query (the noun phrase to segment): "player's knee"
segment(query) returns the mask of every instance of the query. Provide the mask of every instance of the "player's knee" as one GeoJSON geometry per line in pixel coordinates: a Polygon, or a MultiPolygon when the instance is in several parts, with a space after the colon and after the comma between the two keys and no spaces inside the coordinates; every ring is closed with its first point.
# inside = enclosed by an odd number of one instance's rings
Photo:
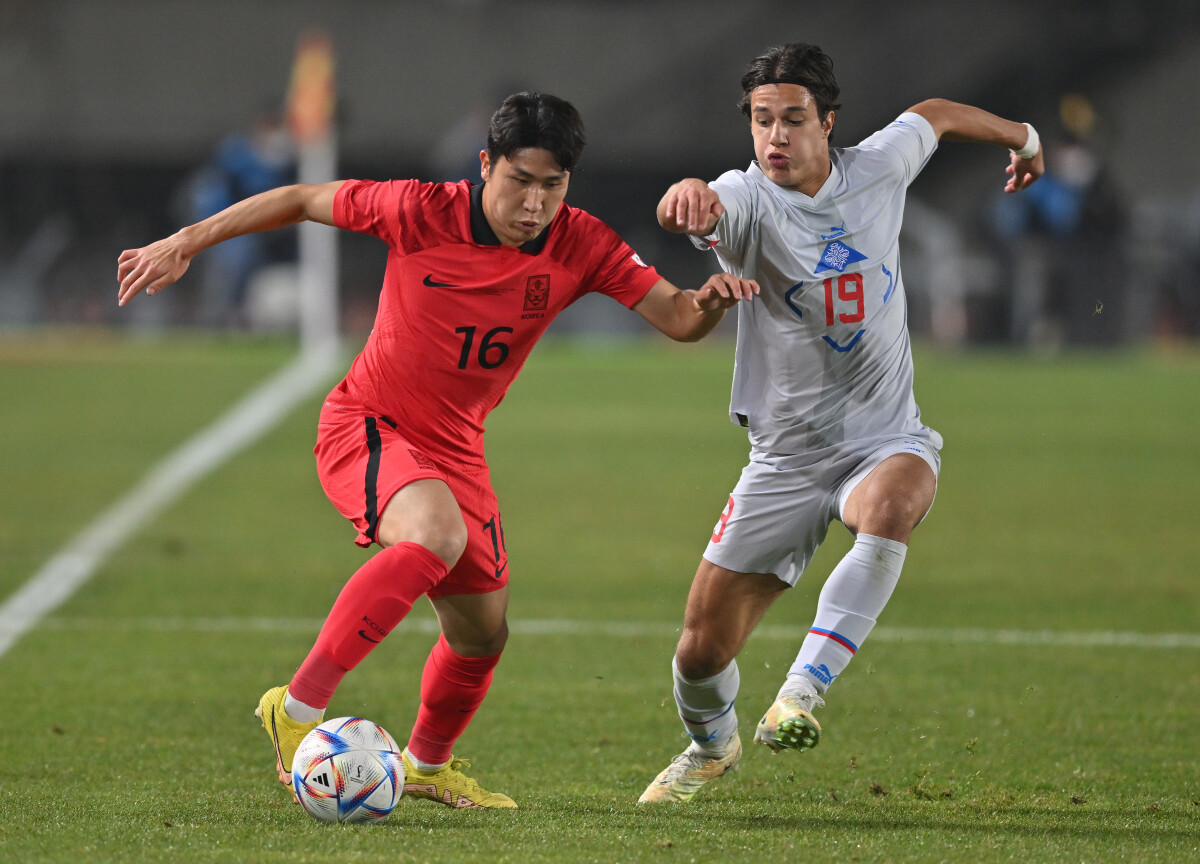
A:
{"type": "Polygon", "coordinates": [[[907,543],[913,530],[924,515],[927,505],[912,496],[901,494],[891,494],[880,498],[867,514],[863,530],[867,533],[907,543]]]}
{"type": "Polygon", "coordinates": [[[924,516],[932,502],[929,496],[918,490],[875,488],[864,502],[855,531],[907,543],[913,530],[924,516]]]}
{"type": "Polygon", "coordinates": [[[427,549],[453,569],[467,547],[468,533],[460,512],[455,508],[432,509],[415,518],[411,516],[402,520],[390,520],[385,517],[378,530],[378,540],[383,547],[405,542],[417,543],[427,549]]]}
{"type": "Polygon", "coordinates": [[[509,631],[506,620],[502,619],[495,628],[477,629],[471,632],[464,632],[460,631],[452,634],[445,634],[448,643],[453,651],[460,656],[467,657],[494,657],[502,652],[506,644],[509,631]]]}
{"type": "Polygon", "coordinates": [[[444,561],[448,567],[453,568],[465,551],[468,541],[467,529],[460,514],[456,512],[440,519],[431,519],[429,524],[415,542],[419,542],[444,561]]]}
{"type": "Polygon", "coordinates": [[[704,638],[698,634],[685,631],[677,647],[675,658],[676,667],[684,678],[693,681],[709,678],[719,673],[729,665],[733,658],[732,652],[726,650],[719,642],[704,638]]]}

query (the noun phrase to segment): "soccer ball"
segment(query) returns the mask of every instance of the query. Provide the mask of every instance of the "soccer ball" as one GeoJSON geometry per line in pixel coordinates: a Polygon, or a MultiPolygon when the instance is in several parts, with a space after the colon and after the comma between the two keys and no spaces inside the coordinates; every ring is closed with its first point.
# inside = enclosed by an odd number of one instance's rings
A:
{"type": "Polygon", "coordinates": [[[343,717],[325,721],[308,733],[299,746],[293,760],[292,780],[295,796],[304,810],[319,821],[330,823],[380,822],[390,814],[403,793],[405,774],[401,753],[393,737],[380,726],[363,718],[343,717]]]}

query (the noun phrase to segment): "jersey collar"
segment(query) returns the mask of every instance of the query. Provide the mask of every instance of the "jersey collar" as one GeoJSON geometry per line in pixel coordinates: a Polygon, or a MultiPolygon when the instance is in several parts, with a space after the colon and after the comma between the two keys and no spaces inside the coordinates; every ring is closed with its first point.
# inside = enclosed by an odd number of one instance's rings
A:
{"type": "Polygon", "coordinates": [[[766,188],[770,189],[782,199],[796,204],[806,209],[813,209],[820,206],[825,200],[830,197],[840,178],[839,160],[832,147],[830,151],[831,161],[831,167],[830,174],[815,195],[811,197],[798,191],[779,186],[769,179],[761,169],[757,160],[751,163],[746,173],[766,188]]]}
{"type": "MultiPolygon", "coordinates": [[[[501,242],[492,229],[485,216],[482,201],[482,193],[485,183],[472,186],[470,194],[470,223],[472,239],[476,244],[486,246],[501,246],[501,242]]],[[[545,246],[550,232],[556,220],[551,220],[550,224],[535,238],[517,247],[522,252],[533,255],[540,254],[545,246]]]]}

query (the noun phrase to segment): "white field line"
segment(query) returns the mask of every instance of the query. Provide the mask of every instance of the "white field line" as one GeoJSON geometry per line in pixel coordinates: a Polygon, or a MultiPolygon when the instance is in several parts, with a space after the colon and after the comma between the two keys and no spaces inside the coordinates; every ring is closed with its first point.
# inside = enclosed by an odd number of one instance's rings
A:
{"type": "MultiPolygon", "coordinates": [[[[869,641],[949,644],[1016,645],[1067,647],[1125,647],[1167,649],[1176,648],[1200,649],[1200,633],[1147,633],[1114,631],[992,630],[977,628],[909,628],[880,626],[872,631],[869,641]]],[[[45,620],[43,627],[60,631],[234,632],[307,633],[315,636],[324,621],[319,618],[224,617],[202,618],[178,617],[156,618],[96,618],[56,617],[45,620]]],[[[510,631],[517,635],[578,635],[623,638],[658,638],[676,640],[680,625],[661,622],[595,621],[564,619],[529,619],[509,621],[510,631]]],[[[803,626],[765,625],[755,630],[755,638],[801,641],[807,631],[803,626]]],[[[430,634],[439,632],[434,618],[414,617],[403,621],[395,630],[430,634]]]]}
{"type": "Polygon", "coordinates": [[[340,361],[340,349],[333,343],[303,352],[297,359],[254,390],[223,415],[153,467],[141,481],[75,537],[0,606],[0,657],[18,640],[73,595],[105,562],[111,554],[204,476],[258,440],[283,420],[297,404],[315,393],[335,372],[340,361]]]}

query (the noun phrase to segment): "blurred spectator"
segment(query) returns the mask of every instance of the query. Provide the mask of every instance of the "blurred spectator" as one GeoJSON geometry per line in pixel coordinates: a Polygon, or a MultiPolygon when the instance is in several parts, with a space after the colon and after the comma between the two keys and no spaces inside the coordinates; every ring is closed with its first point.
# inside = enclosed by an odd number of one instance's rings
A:
{"type": "Polygon", "coordinates": [[[1062,343],[1110,343],[1119,339],[1120,311],[1125,304],[1121,265],[1127,206],[1107,169],[1096,136],[1097,117],[1090,102],[1080,95],[1065,95],[1060,102],[1061,131],[1045,138],[1046,174],[1022,195],[1000,195],[990,213],[990,232],[1004,247],[1008,268],[1007,281],[1011,288],[1010,336],[1019,343],[1044,346],[1062,343]]]}
{"type": "Polygon", "coordinates": [[[1170,263],[1160,281],[1160,305],[1154,327],[1156,334],[1167,339],[1200,336],[1200,190],[1196,190],[1181,214],[1172,214],[1168,218],[1174,225],[1165,225],[1160,233],[1160,243],[1165,239],[1178,251],[1169,255],[1170,263]]]}
{"type": "MultiPolygon", "coordinates": [[[[186,190],[186,223],[204,219],[247,197],[295,181],[295,152],[292,139],[278,111],[266,111],[257,116],[249,128],[229,135],[220,142],[212,158],[189,179],[186,190]]],[[[204,326],[240,327],[245,324],[245,304],[247,284],[256,271],[268,264],[295,258],[293,232],[284,232],[282,239],[260,234],[245,235],[220,244],[212,250],[213,254],[198,262],[201,272],[197,319],[204,326]]]]}

